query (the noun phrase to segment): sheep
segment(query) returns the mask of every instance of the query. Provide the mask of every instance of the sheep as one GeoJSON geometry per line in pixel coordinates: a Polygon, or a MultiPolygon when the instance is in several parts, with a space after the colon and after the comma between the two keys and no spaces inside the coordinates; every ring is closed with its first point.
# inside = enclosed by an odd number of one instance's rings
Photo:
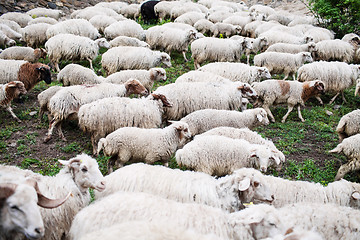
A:
{"type": "Polygon", "coordinates": [[[170,56],[166,53],[158,51],[153,51],[147,48],[139,47],[124,46],[122,47],[115,47],[110,49],[102,55],[101,63],[108,75],[120,70],[143,69],[149,69],[157,66],[163,63],[167,67],[171,67],[170,56]]]}
{"type": "Polygon", "coordinates": [[[88,21],[93,17],[97,15],[108,16],[114,17],[118,17],[119,15],[117,12],[110,8],[103,7],[97,6],[91,6],[80,10],[72,12],[70,16],[73,20],[74,18],[79,19],[84,19],[88,21]]]}
{"type": "Polygon", "coordinates": [[[285,15],[286,12],[285,11],[282,13],[277,13],[269,15],[266,19],[266,20],[270,22],[271,21],[276,21],[283,25],[287,26],[293,19],[293,17],[289,15],[285,15]]]}
{"type": "Polygon", "coordinates": [[[222,22],[225,23],[235,25],[237,25],[243,30],[246,24],[255,20],[256,19],[252,16],[245,16],[233,15],[228,17],[222,22]]]}
{"type": "Polygon", "coordinates": [[[323,94],[325,90],[325,83],[319,80],[315,80],[310,82],[303,83],[296,81],[272,80],[266,80],[258,83],[253,83],[253,87],[259,95],[258,101],[255,106],[261,105],[266,111],[271,121],[275,123],[275,119],[271,112],[269,107],[275,104],[287,103],[288,107],[288,111],[283,117],[281,121],[283,124],[286,120],[286,119],[295,106],[298,105],[298,116],[303,123],[305,121],[301,114],[301,106],[305,107],[305,103],[310,97],[315,96],[319,94],[323,94]]]}
{"type": "Polygon", "coordinates": [[[359,133],[344,139],[341,143],[337,145],[337,147],[329,151],[331,153],[341,153],[341,152],[348,158],[348,162],[345,164],[341,165],[335,177],[335,180],[338,180],[344,177],[348,172],[353,171],[360,169],[360,160],[359,162],[360,156],[360,135],[359,133]]]}
{"type": "Polygon", "coordinates": [[[22,32],[22,37],[25,42],[26,42],[27,46],[35,48],[45,44],[45,43],[48,39],[46,36],[46,32],[51,25],[47,23],[39,23],[31,25],[25,27],[22,32]]]}
{"type": "Polygon", "coordinates": [[[269,119],[268,121],[267,115],[264,109],[260,108],[256,108],[254,109],[250,109],[243,112],[223,110],[211,109],[206,109],[195,111],[182,118],[180,121],[185,122],[189,125],[190,133],[191,131],[192,136],[203,133],[209,130],[214,128],[223,126],[239,128],[247,127],[251,129],[255,128],[257,126],[265,125],[265,126],[269,124],[269,119]]]}
{"type": "Polygon", "coordinates": [[[296,17],[287,25],[290,27],[298,25],[308,24],[311,25],[316,25],[317,23],[317,21],[315,17],[309,16],[304,16],[296,15],[296,17]]]}
{"type": "Polygon", "coordinates": [[[71,34],[89,38],[93,40],[99,37],[100,35],[98,31],[91,23],[86,20],[82,19],[69,19],[50,26],[46,32],[46,37],[49,39],[59,34],[71,34]]]}
{"type": "Polygon", "coordinates": [[[344,115],[340,120],[336,128],[336,131],[339,137],[339,141],[342,142],[343,139],[359,133],[360,133],[360,110],[358,109],[344,115]]]}
{"type": "Polygon", "coordinates": [[[310,42],[308,43],[299,45],[299,44],[280,43],[276,43],[272,45],[267,48],[266,52],[279,52],[295,54],[301,52],[310,52],[312,57],[316,50],[315,48],[316,44],[314,42],[310,42]]]}
{"type": "Polygon", "coordinates": [[[45,59],[46,55],[46,51],[45,50],[40,48],[34,49],[30,47],[13,47],[6,49],[0,54],[0,59],[4,59],[25,60],[33,63],[38,61],[41,58],[45,59]]]}
{"type": "Polygon", "coordinates": [[[0,84],[0,106],[5,109],[10,113],[12,117],[20,123],[21,121],[13,112],[11,106],[11,101],[15,98],[16,98],[21,94],[26,94],[27,92],[23,83],[19,81],[15,81],[5,84],[0,84]]]}
{"type": "Polygon", "coordinates": [[[273,198],[264,181],[261,173],[253,168],[237,170],[230,175],[219,178],[215,178],[201,172],[185,171],[178,169],[172,169],[162,166],[138,163],[125,166],[106,176],[105,180],[107,184],[107,188],[102,192],[95,191],[95,199],[97,200],[119,191],[134,192],[144,192],[160,196],[164,198],[186,203],[199,203],[222,209],[227,212],[239,211],[243,208],[242,203],[253,202],[272,202],[273,198]],[[150,181],[142,181],[143,176],[150,181]],[[167,178],[166,182],[162,181],[167,178]]]}
{"type": "Polygon", "coordinates": [[[166,23],[160,26],[171,28],[175,28],[180,29],[185,31],[192,30],[196,32],[196,29],[192,26],[188,24],[176,22],[170,22],[166,23]]]}
{"type": "Polygon", "coordinates": [[[148,164],[152,164],[158,161],[160,161],[167,166],[172,154],[179,148],[183,147],[185,141],[191,137],[191,134],[188,129],[188,124],[181,122],[172,122],[172,124],[162,129],[153,128],[151,129],[146,129],[134,127],[129,127],[121,128],[111,133],[104,138],[101,138],[98,143],[97,153],[98,155],[102,149],[106,156],[111,156],[108,162],[108,173],[113,172],[113,167],[116,163],[116,167],[123,167],[126,162],[141,162],[143,161],[148,164]]]}
{"type": "Polygon", "coordinates": [[[123,21],[115,22],[110,25],[104,29],[104,34],[107,39],[113,39],[118,36],[125,36],[137,38],[142,41],[146,40],[145,39],[145,32],[141,26],[140,24],[133,20],[125,20],[123,21]]]}
{"type": "Polygon", "coordinates": [[[89,21],[100,33],[104,33],[104,29],[117,21],[114,17],[101,15],[94,15],[89,21]]]}
{"type": "Polygon", "coordinates": [[[16,81],[18,77],[18,73],[21,66],[28,62],[21,60],[4,60],[0,59],[0,83],[2,84],[7,83],[12,81],[16,81]]]}
{"type": "Polygon", "coordinates": [[[51,82],[51,76],[50,67],[44,64],[37,62],[39,63],[31,63],[27,62],[27,63],[21,65],[18,72],[17,80],[23,82],[25,87],[26,91],[30,91],[31,89],[35,87],[36,84],[43,80],[44,80],[46,84],[50,84],[51,82]]]}
{"type": "Polygon", "coordinates": [[[151,22],[149,21],[153,21],[157,22],[158,21],[158,17],[156,14],[154,9],[156,5],[161,1],[159,0],[150,0],[143,2],[140,6],[140,11],[143,21],[148,24],[151,22]]]}
{"type": "Polygon", "coordinates": [[[201,19],[199,20],[193,25],[196,30],[203,34],[205,34],[209,35],[211,33],[211,29],[213,26],[215,24],[206,19],[201,19]]]}
{"type": "Polygon", "coordinates": [[[231,37],[232,35],[236,35],[240,34],[242,29],[239,25],[235,25],[227,23],[223,23],[217,22],[219,23],[215,23],[210,30],[213,34],[213,37],[216,37],[220,35],[220,34],[224,36],[225,37],[231,37]]]}
{"type": "Polygon", "coordinates": [[[126,6],[125,6],[120,9],[120,14],[121,14],[125,17],[129,19],[137,19],[139,17],[140,11],[140,5],[138,4],[130,4],[126,6]]]}
{"type": "Polygon", "coordinates": [[[192,70],[180,76],[176,79],[175,83],[188,82],[208,82],[227,83],[231,83],[232,81],[221,76],[211,72],[207,72],[199,71],[192,70]]]}
{"type": "Polygon", "coordinates": [[[16,42],[12,39],[7,36],[4,32],[0,30],[0,47],[5,47],[12,46],[16,45],[16,42]]]}
{"type": "MultiPolygon", "coordinates": [[[[229,214],[219,209],[200,204],[188,203],[179,203],[175,201],[144,193],[119,192],[95,202],[81,211],[75,218],[70,230],[70,239],[80,239],[84,234],[88,234],[108,226],[125,222],[137,220],[141,220],[155,223],[160,220],[168,222],[169,221],[173,222],[180,228],[190,228],[200,234],[214,234],[219,238],[224,240],[235,239],[259,239],[263,237],[272,236],[272,232],[276,232],[277,226],[272,225],[256,231],[251,231],[251,224],[259,224],[256,220],[244,219],[248,218],[240,212],[229,214]]],[[[266,218],[264,224],[270,224],[266,218]]]]}
{"type": "Polygon", "coordinates": [[[39,17],[34,19],[30,21],[29,20],[28,26],[35,24],[42,23],[46,23],[52,25],[56,24],[57,23],[59,22],[53,18],[45,17],[39,17]]]}
{"type": "Polygon", "coordinates": [[[298,44],[302,44],[307,43],[313,41],[313,38],[309,36],[296,36],[292,34],[281,31],[280,31],[270,30],[272,31],[267,31],[257,36],[260,37],[265,37],[269,40],[268,41],[270,47],[271,45],[279,42],[284,43],[298,44]]]}
{"type": "MultiPolygon", "coordinates": [[[[64,204],[57,208],[50,210],[45,210],[41,209],[41,213],[44,221],[45,229],[45,234],[44,239],[60,239],[66,236],[74,217],[79,211],[90,203],[90,197],[89,188],[95,189],[102,192],[105,188],[105,184],[103,176],[100,171],[97,161],[93,158],[85,154],[80,154],[68,160],[57,160],[64,166],[56,176],[45,176],[25,170],[18,169],[16,173],[22,176],[29,175],[37,180],[38,185],[40,192],[50,197],[62,197],[70,191],[74,197],[69,198],[64,204]]],[[[14,167],[8,168],[3,167],[1,171],[13,171],[14,167]]]]}
{"type": "Polygon", "coordinates": [[[182,83],[175,83],[159,87],[153,92],[156,94],[164,94],[173,104],[173,108],[165,109],[164,118],[170,120],[178,120],[190,113],[197,110],[209,108],[216,109],[233,110],[240,109],[242,97],[249,98],[253,100],[257,98],[256,92],[247,83],[235,82],[228,83],[228,84],[212,82],[186,82],[182,83]]]}
{"type": "Polygon", "coordinates": [[[354,49],[353,47],[350,43],[337,39],[333,40],[324,40],[317,43],[316,42],[315,60],[320,61],[318,60],[329,61],[339,61],[348,63],[352,62],[354,54],[354,49]]]}
{"type": "Polygon", "coordinates": [[[53,18],[57,20],[61,17],[65,15],[64,14],[62,11],[58,10],[43,8],[38,7],[33,9],[32,9],[26,12],[28,15],[34,18],[42,17],[46,17],[53,18]]]}
{"type": "Polygon", "coordinates": [[[126,70],[114,73],[108,76],[104,81],[106,82],[120,84],[126,82],[129,78],[133,78],[137,79],[147,90],[149,94],[150,93],[154,84],[155,81],[160,82],[165,82],[166,80],[166,73],[165,69],[161,68],[152,68],[149,70],[126,70]]]}
{"type": "Polygon", "coordinates": [[[181,149],[177,150],[175,156],[177,164],[181,167],[185,167],[192,170],[206,173],[215,176],[223,176],[231,173],[237,169],[244,167],[253,167],[265,173],[270,165],[276,165],[280,164],[280,160],[274,156],[275,154],[270,148],[264,145],[252,144],[243,139],[234,139],[222,136],[214,135],[210,135],[208,136],[198,137],[186,145],[181,149]]]}
{"type": "Polygon", "coordinates": [[[67,119],[76,117],[76,115],[80,107],[85,104],[90,103],[99,99],[109,97],[120,97],[129,96],[132,94],[136,94],[147,95],[148,93],[144,87],[138,80],[134,79],[130,79],[123,84],[119,84],[103,83],[95,85],[77,85],[73,86],[65,87],[57,92],[55,94],[49,101],[49,109],[51,114],[54,118],[51,120],[47,136],[44,140],[44,142],[48,142],[51,138],[54,127],[58,127],[59,135],[65,142],[66,140],[61,130],[61,125],[62,121],[67,119]]]}
{"type": "Polygon", "coordinates": [[[90,69],[77,64],[68,64],[59,72],[57,76],[57,80],[63,84],[65,86],[77,85],[86,84],[99,84],[105,80],[101,77],[96,75],[93,70],[90,69]]]}
{"type": "Polygon", "coordinates": [[[252,5],[249,9],[250,12],[256,12],[265,14],[266,18],[267,17],[271,15],[276,14],[276,11],[272,8],[271,7],[258,4],[254,4],[256,5],[252,5]]]}
{"type": "Polygon", "coordinates": [[[19,33],[21,33],[22,29],[20,25],[16,22],[11,20],[0,18],[0,24],[4,24],[8,26],[13,30],[19,33]]]}
{"type": "Polygon", "coordinates": [[[189,44],[194,40],[197,39],[196,35],[196,31],[190,30],[184,30],[178,29],[159,26],[160,27],[153,27],[148,29],[146,33],[146,42],[150,45],[151,49],[162,49],[166,52],[171,56],[171,51],[178,51],[182,52],[185,61],[189,61],[188,60],[185,55],[188,49],[189,44]]]}
{"type": "Polygon", "coordinates": [[[256,36],[255,32],[257,27],[264,23],[265,22],[257,20],[246,24],[243,29],[242,34],[243,35],[247,37],[255,38],[256,36]]]}
{"type": "Polygon", "coordinates": [[[205,19],[206,15],[200,12],[192,11],[185,13],[181,15],[174,20],[175,23],[183,23],[188,24],[192,26],[194,26],[194,25],[198,20],[205,19]]]}
{"type": "Polygon", "coordinates": [[[9,13],[2,14],[0,17],[0,19],[4,19],[11,20],[17,23],[23,28],[26,26],[27,26],[28,22],[34,19],[25,13],[15,12],[7,12],[9,13]]]}
{"type": "Polygon", "coordinates": [[[151,47],[147,43],[136,38],[124,36],[118,36],[109,42],[111,48],[121,46],[126,46],[143,47],[151,47]]]}
{"type": "Polygon", "coordinates": [[[78,114],[79,124],[80,128],[85,132],[90,132],[93,149],[95,154],[98,141],[101,138],[121,127],[157,128],[161,126],[162,122],[163,108],[172,106],[164,95],[156,94],[152,94],[146,98],[139,99],[119,98],[107,98],[95,101],[89,104],[86,104],[80,107],[78,114]]]}
{"type": "Polygon", "coordinates": [[[202,13],[201,9],[197,6],[195,6],[190,2],[184,2],[186,3],[176,5],[173,7],[172,8],[170,14],[172,20],[174,20],[184,14],[188,12],[195,12],[202,13]]]}
{"type": "Polygon", "coordinates": [[[172,2],[164,1],[160,1],[160,3],[156,4],[154,8],[155,14],[158,16],[159,20],[160,21],[165,20],[170,18],[171,14],[171,9],[175,6],[181,3],[177,1],[170,1],[172,2]]]}
{"type": "Polygon", "coordinates": [[[251,44],[247,42],[242,39],[237,40],[227,39],[222,39],[206,37],[202,38],[196,40],[191,43],[191,47],[192,57],[194,60],[194,64],[195,70],[199,68],[202,63],[206,61],[218,61],[223,62],[230,61],[228,62],[240,61],[244,49],[247,48],[251,49],[252,48],[251,44]]]}
{"type": "Polygon", "coordinates": [[[86,37],[78,36],[70,34],[59,34],[49,39],[45,44],[45,47],[49,57],[50,61],[54,64],[57,71],[60,72],[60,69],[58,64],[60,60],[64,59],[69,60],[75,59],[80,60],[84,59],[89,61],[90,67],[93,70],[92,62],[99,53],[99,48],[102,47],[109,48],[110,46],[108,42],[103,38],[98,39],[94,41],[86,37]]]}
{"type": "Polygon", "coordinates": [[[325,28],[317,27],[313,27],[309,29],[304,33],[304,34],[312,37],[314,42],[317,43],[324,40],[333,40],[334,38],[334,34],[329,30],[325,28]]]}
{"type": "MultiPolygon", "coordinates": [[[[253,37],[257,37],[262,34],[268,31],[272,28],[278,26],[282,25],[275,21],[265,22],[266,21],[261,21],[260,24],[255,24],[256,28],[254,29],[253,30],[254,26],[251,27],[250,33],[256,35],[253,37]]],[[[282,33],[284,33],[283,31],[282,33]]]]}
{"type": "Polygon", "coordinates": [[[62,88],[61,86],[55,85],[56,86],[52,86],[38,94],[37,98],[39,105],[39,117],[40,121],[42,119],[45,112],[49,113],[48,114],[48,119],[50,123],[51,119],[49,109],[49,102],[52,96],[62,88]]]}
{"type": "Polygon", "coordinates": [[[0,24],[0,30],[5,33],[8,37],[18,42],[19,42],[22,36],[21,33],[19,33],[15,31],[8,26],[4,24],[0,24]]]}
{"type": "Polygon", "coordinates": [[[292,75],[294,82],[296,79],[296,73],[300,67],[306,63],[310,63],[314,61],[309,52],[302,52],[295,54],[275,52],[265,52],[259,54],[254,57],[254,65],[261,67],[266,67],[271,74],[284,74],[283,80],[286,80],[289,75],[292,75]]]}
{"type": "MultiPolygon", "coordinates": [[[[331,91],[336,92],[336,95],[330,100],[329,104],[333,103],[337,96],[341,93],[343,101],[346,102],[346,100],[343,94],[344,90],[356,84],[356,80],[360,75],[360,65],[350,65],[346,63],[342,62],[330,62],[320,61],[304,65],[298,69],[298,81],[303,82],[308,81],[312,81],[318,79],[324,82],[326,92],[327,91],[331,91]]],[[[323,104],[322,100],[317,96],[318,101],[323,104]]]]}
{"type": "Polygon", "coordinates": [[[248,38],[248,41],[249,39],[252,46],[252,49],[245,48],[245,54],[247,58],[247,64],[250,65],[250,54],[252,53],[256,55],[258,52],[262,52],[266,50],[268,46],[268,42],[266,37],[260,37],[255,39],[251,38],[248,38]]]}
{"type": "Polygon", "coordinates": [[[109,8],[115,11],[115,12],[120,13],[121,9],[122,8],[128,5],[128,3],[126,2],[100,2],[95,5],[96,7],[109,8]]]}
{"type": "Polygon", "coordinates": [[[215,24],[216,23],[224,21],[228,16],[229,18],[229,12],[227,11],[217,11],[215,12],[214,12],[208,15],[207,19],[215,24]]]}
{"type": "MultiPolygon", "coordinates": [[[[209,130],[197,136],[198,137],[212,135],[218,135],[236,139],[244,139],[250,143],[255,144],[260,144],[268,146],[274,153],[275,162],[277,162],[277,164],[285,162],[285,157],[283,153],[277,149],[273,142],[271,140],[263,138],[261,135],[256,132],[250,130],[250,129],[246,127],[242,128],[226,127],[217,127],[209,130]]],[[[251,112],[251,110],[247,111],[244,111],[244,113],[243,117],[244,119],[244,115],[251,112]]],[[[263,125],[266,125],[266,121],[265,123],[264,121],[263,125]]],[[[267,121],[268,124],[270,122],[268,121],[267,121]]]]}

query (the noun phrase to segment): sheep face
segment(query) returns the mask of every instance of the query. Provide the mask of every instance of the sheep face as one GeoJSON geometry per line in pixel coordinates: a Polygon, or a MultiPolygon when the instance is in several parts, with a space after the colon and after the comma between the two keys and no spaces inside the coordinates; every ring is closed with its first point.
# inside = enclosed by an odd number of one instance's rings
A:
{"type": "Polygon", "coordinates": [[[11,46],[15,46],[16,44],[15,40],[8,38],[7,40],[6,38],[5,45],[10,47],[11,46]]]}
{"type": "Polygon", "coordinates": [[[162,53],[160,57],[161,57],[161,62],[167,67],[171,67],[172,65],[170,60],[171,60],[169,55],[165,53],[162,53]]]}
{"type": "Polygon", "coordinates": [[[7,88],[9,88],[9,92],[7,89],[6,91],[8,96],[12,95],[11,96],[11,99],[16,98],[23,94],[26,94],[27,92],[23,83],[19,81],[14,81],[7,84],[7,88]],[[12,92],[11,94],[9,93],[12,92]]]}
{"type": "Polygon", "coordinates": [[[255,100],[259,97],[258,96],[256,92],[250,85],[246,83],[241,83],[243,84],[236,88],[241,91],[242,95],[242,97],[250,99],[251,102],[257,101],[255,100]]]}
{"type": "MultiPolygon", "coordinates": [[[[274,154],[271,150],[271,149],[262,145],[255,145],[253,149],[251,151],[250,158],[256,158],[255,162],[254,160],[255,166],[255,168],[260,169],[262,173],[263,172],[265,173],[266,172],[269,165],[274,161],[275,161],[274,154]]],[[[280,159],[279,161],[278,165],[280,163],[280,159]]]]}
{"type": "Polygon", "coordinates": [[[96,160],[85,154],[81,154],[67,161],[59,160],[59,162],[67,167],[73,173],[75,182],[79,188],[81,192],[87,192],[88,188],[92,188],[96,190],[102,192],[105,188],[105,183],[104,178],[102,174],[99,169],[98,164],[96,160]]]}
{"type": "Polygon", "coordinates": [[[264,109],[262,109],[259,111],[260,112],[256,114],[256,117],[259,123],[266,126],[267,125],[269,124],[269,120],[266,112],[264,109]]]}
{"type": "Polygon", "coordinates": [[[312,59],[311,53],[307,52],[303,52],[301,53],[303,60],[304,63],[309,63],[313,62],[313,57],[312,59]]]}
{"type": "Polygon", "coordinates": [[[143,96],[149,95],[147,90],[138,80],[134,79],[129,79],[129,80],[124,83],[126,89],[127,95],[135,94],[139,94],[143,96]]]}
{"type": "Polygon", "coordinates": [[[158,81],[166,81],[166,71],[164,69],[160,68],[153,68],[151,69],[150,70],[150,79],[154,79],[155,82],[155,80],[158,81]]]}
{"type": "Polygon", "coordinates": [[[50,68],[47,66],[46,65],[36,68],[36,70],[40,75],[40,79],[45,81],[45,83],[50,84],[51,82],[51,75],[50,68]]]}
{"type": "Polygon", "coordinates": [[[269,71],[266,67],[259,67],[258,72],[258,73],[260,77],[260,79],[271,79],[271,75],[269,71]]]}
{"type": "Polygon", "coordinates": [[[110,48],[110,44],[105,38],[102,38],[98,39],[95,41],[98,45],[100,47],[106,48],[108,49],[110,48]]]}

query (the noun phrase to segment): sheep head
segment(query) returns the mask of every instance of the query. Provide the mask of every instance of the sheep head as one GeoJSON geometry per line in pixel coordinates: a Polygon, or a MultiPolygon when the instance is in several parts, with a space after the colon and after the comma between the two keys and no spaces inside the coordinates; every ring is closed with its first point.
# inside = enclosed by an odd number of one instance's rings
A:
{"type": "Polygon", "coordinates": [[[44,83],[50,84],[51,82],[51,76],[50,67],[46,65],[42,64],[41,65],[40,67],[36,67],[36,71],[40,74],[39,77],[40,80],[44,80],[46,82],[44,83]]]}
{"type": "Polygon", "coordinates": [[[11,99],[15,98],[22,94],[26,94],[27,92],[24,85],[21,81],[11,81],[13,82],[9,82],[6,87],[5,90],[8,96],[10,96],[11,99]]]}
{"type": "Polygon", "coordinates": [[[126,95],[128,96],[132,94],[139,94],[143,96],[145,96],[149,94],[147,90],[138,80],[131,78],[129,80],[124,83],[126,90],[127,94],[126,95]]]}
{"type": "Polygon", "coordinates": [[[173,105],[172,103],[167,100],[166,96],[165,96],[161,94],[153,94],[155,93],[151,94],[151,95],[153,98],[153,99],[157,100],[161,100],[162,103],[164,107],[172,107],[173,105]]]}
{"type": "Polygon", "coordinates": [[[172,66],[170,56],[166,53],[161,53],[160,55],[161,61],[166,67],[170,67],[172,66]]]}
{"type": "Polygon", "coordinates": [[[258,97],[257,93],[256,93],[255,89],[252,88],[249,84],[245,83],[240,83],[240,86],[237,87],[238,90],[241,91],[242,95],[242,97],[248,98],[249,99],[250,97],[250,101],[255,102],[258,97]]]}
{"type": "Polygon", "coordinates": [[[186,140],[187,140],[191,138],[191,136],[192,136],[187,123],[179,121],[168,121],[172,124],[170,126],[176,129],[178,133],[180,141],[181,144],[182,142],[184,145],[186,140]],[[181,140],[185,140],[185,141],[183,141],[181,140]]]}
{"type": "Polygon", "coordinates": [[[110,44],[105,38],[101,38],[96,40],[95,39],[95,43],[100,47],[106,48],[108,49],[110,48],[110,44]]]}
{"type": "Polygon", "coordinates": [[[167,77],[166,79],[166,71],[162,68],[152,68],[149,70],[150,74],[150,79],[153,81],[166,81],[167,77]]]}
{"type": "Polygon", "coordinates": [[[254,164],[256,169],[260,169],[262,173],[263,172],[267,172],[267,168],[274,162],[278,165],[280,164],[280,159],[276,157],[275,156],[274,152],[268,147],[264,145],[253,144],[251,149],[250,152],[250,158],[255,158],[254,164]]]}

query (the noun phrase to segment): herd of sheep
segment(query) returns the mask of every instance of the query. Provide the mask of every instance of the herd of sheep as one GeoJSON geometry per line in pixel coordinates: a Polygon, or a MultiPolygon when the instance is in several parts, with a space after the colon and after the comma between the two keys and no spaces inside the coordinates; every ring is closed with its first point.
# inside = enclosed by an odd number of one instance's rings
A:
{"type": "Polygon", "coordinates": [[[287,158],[270,139],[266,139],[251,129],[268,125],[275,120],[270,108],[278,104],[287,104],[288,110],[282,119],[283,124],[293,108],[297,107],[299,119],[304,122],[301,109],[309,98],[316,97],[323,104],[320,95],[326,93],[336,93],[330,103],[341,93],[344,101],[343,91],[355,86],[355,97],[360,91],[360,37],[352,32],[341,39],[335,39],[335,33],[317,26],[314,17],[294,14],[259,4],[248,6],[243,2],[229,0],[169,1],[148,1],[141,3],[134,2],[101,2],[91,7],[74,11],[69,16],[58,10],[35,8],[25,13],[9,12],[0,17],[0,103],[18,122],[22,122],[11,109],[11,101],[25,94],[41,81],[51,84],[51,71],[56,72],[59,85],[50,87],[38,94],[39,114],[40,120],[46,112],[50,125],[43,142],[51,141],[55,129],[61,139],[66,140],[62,127],[66,120],[77,119],[79,128],[90,135],[94,155],[103,154],[108,157],[108,175],[103,176],[95,159],[84,153],[67,160],[58,160],[63,167],[56,176],[46,176],[13,166],[0,165],[0,239],[92,240],[137,239],[158,240],[169,239],[244,240],[257,239],[280,240],[360,239],[360,185],[343,179],[346,173],[360,169],[360,109],[355,110],[342,117],[336,130],[339,135],[340,144],[330,152],[343,153],[349,161],[340,167],[334,181],[326,186],[314,182],[288,180],[265,174],[269,168],[280,169],[287,158]],[[184,63],[189,61],[186,55],[190,48],[195,70],[183,74],[173,82],[154,89],[154,82],[164,83],[167,79],[165,67],[171,67],[172,52],[182,53],[184,63]],[[101,66],[107,76],[100,76],[94,72],[93,63],[102,48],[108,49],[101,56],[101,66]],[[167,23],[144,30],[137,20],[140,16],[146,23],[156,18],[167,23]],[[167,166],[174,155],[178,166],[189,170],[172,169],[167,166]],[[77,64],[79,59],[89,61],[89,68],[77,64]],[[38,61],[47,57],[50,62],[47,66],[38,61]],[[90,205],[91,199],[89,189],[94,189],[94,200],[90,205]],[[60,69],[64,60],[73,62],[60,69]],[[165,166],[151,165],[159,161],[165,166]],[[247,110],[249,102],[255,107],[247,110]],[[240,62],[245,56],[247,64],[240,62]]]}

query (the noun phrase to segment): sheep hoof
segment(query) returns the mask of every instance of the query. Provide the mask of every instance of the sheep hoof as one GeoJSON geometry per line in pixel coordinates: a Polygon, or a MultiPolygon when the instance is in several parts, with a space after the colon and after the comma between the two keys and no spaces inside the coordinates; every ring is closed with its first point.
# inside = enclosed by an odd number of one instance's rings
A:
{"type": "Polygon", "coordinates": [[[18,123],[22,123],[22,121],[21,120],[17,118],[16,120],[18,123]]]}
{"type": "MultiPolygon", "coordinates": [[[[282,122],[280,123],[285,123],[286,120],[284,119],[280,121],[282,122]]],[[[274,120],[274,122],[275,122],[275,121],[274,120]]]]}
{"type": "Polygon", "coordinates": [[[45,137],[43,141],[45,142],[43,143],[47,143],[51,138],[51,136],[46,136],[48,137],[45,137]]]}

